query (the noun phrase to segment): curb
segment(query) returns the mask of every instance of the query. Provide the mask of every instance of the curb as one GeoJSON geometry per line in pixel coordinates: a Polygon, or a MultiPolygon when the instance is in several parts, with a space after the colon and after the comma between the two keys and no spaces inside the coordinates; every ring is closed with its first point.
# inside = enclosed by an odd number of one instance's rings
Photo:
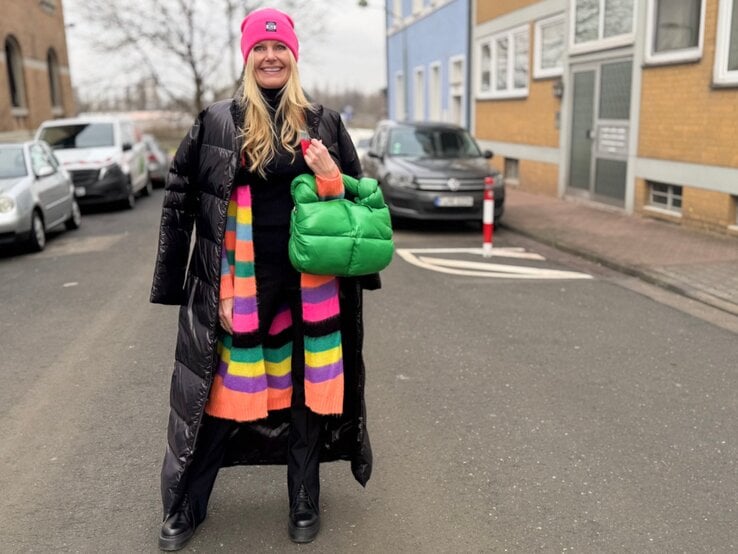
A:
{"type": "Polygon", "coordinates": [[[646,282],[672,292],[700,302],[727,313],[738,317],[738,305],[722,300],[702,291],[681,286],[659,276],[631,265],[627,265],[617,262],[598,253],[571,246],[550,237],[532,232],[505,221],[500,221],[501,225],[521,235],[561,251],[578,256],[624,274],[641,279],[646,282]]]}

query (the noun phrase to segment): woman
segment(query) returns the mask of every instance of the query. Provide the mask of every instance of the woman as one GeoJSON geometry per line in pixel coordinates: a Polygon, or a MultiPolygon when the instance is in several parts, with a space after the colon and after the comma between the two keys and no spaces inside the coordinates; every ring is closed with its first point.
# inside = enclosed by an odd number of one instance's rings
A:
{"type": "Polygon", "coordinates": [[[163,550],[181,549],[206,517],[208,501],[219,467],[241,464],[288,464],[289,536],[295,542],[312,542],[319,530],[319,461],[350,460],[355,479],[364,486],[370,477],[372,463],[364,403],[362,289],[379,289],[378,275],[355,279],[319,278],[295,272],[286,256],[291,208],[290,182],[301,173],[315,173],[320,197],[329,198],[344,194],[340,172],[356,177],[362,172],[352,143],[337,113],[306,101],[296,67],[299,45],[291,18],[276,9],[252,11],[243,21],[241,47],[245,63],[242,87],[233,100],[214,103],[201,113],[174,157],[166,187],[151,302],[181,305],[171,393],[168,443],[162,470],[163,522],[158,543],[163,550]],[[188,261],[193,223],[197,230],[192,257],[188,261]]]}

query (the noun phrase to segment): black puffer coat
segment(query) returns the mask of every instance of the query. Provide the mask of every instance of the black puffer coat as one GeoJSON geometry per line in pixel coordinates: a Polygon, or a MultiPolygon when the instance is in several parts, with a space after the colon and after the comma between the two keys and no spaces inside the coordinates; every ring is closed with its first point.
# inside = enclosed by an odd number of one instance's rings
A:
{"type": "MultiPolygon", "coordinates": [[[[221,254],[228,204],[234,182],[241,145],[234,122],[244,110],[234,100],[215,103],[202,112],[180,146],[171,165],[164,198],[157,257],[151,295],[151,302],[180,306],[178,333],[171,386],[168,443],[162,470],[162,494],[165,519],[180,503],[201,420],[217,364],[216,341],[219,330],[218,317],[221,254]],[[196,229],[194,248],[188,264],[193,223],[196,229]]],[[[377,275],[356,279],[342,279],[340,289],[345,388],[343,416],[323,418],[321,461],[350,460],[352,472],[359,483],[365,485],[371,474],[372,456],[366,425],[364,390],[365,373],[362,355],[363,330],[362,315],[362,289],[380,288],[377,275]]],[[[270,413],[266,419],[241,425],[228,443],[224,465],[249,464],[286,464],[289,409],[270,413]]],[[[316,112],[308,112],[308,132],[312,137],[321,139],[343,172],[354,177],[360,176],[361,170],[352,142],[337,112],[319,107],[316,112]]]]}

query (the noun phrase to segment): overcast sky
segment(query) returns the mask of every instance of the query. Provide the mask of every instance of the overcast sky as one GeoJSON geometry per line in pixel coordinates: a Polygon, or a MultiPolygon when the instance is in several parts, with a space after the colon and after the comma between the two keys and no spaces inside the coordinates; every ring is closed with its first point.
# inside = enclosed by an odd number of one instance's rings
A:
{"type": "MultiPolygon", "coordinates": [[[[307,45],[301,52],[299,66],[304,85],[308,90],[315,85],[339,90],[355,88],[367,92],[374,92],[386,86],[384,11],[384,0],[369,0],[370,8],[359,8],[357,0],[332,0],[330,6],[338,8],[330,10],[326,25],[326,35],[320,45],[307,45]]],[[[86,38],[93,30],[77,14],[77,7],[85,0],[65,0],[64,4],[67,27],[67,42],[73,85],[79,88],[83,97],[99,94],[107,88],[127,84],[127,76],[122,74],[109,54],[105,55],[95,52],[86,38]]],[[[299,38],[299,18],[295,23],[299,38]]],[[[272,5],[279,8],[279,1],[273,1],[272,5]]]]}

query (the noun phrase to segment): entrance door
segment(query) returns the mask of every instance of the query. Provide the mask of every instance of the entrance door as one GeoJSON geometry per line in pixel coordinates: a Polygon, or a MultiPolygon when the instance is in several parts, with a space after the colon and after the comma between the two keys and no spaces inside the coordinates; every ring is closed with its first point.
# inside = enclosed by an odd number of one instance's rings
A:
{"type": "Polygon", "coordinates": [[[592,145],[591,136],[593,131],[595,84],[596,70],[586,70],[573,73],[573,106],[572,131],[569,186],[576,189],[590,191],[591,185],[592,145]]]}
{"type": "Polygon", "coordinates": [[[599,201],[624,207],[627,166],[632,60],[619,60],[572,68],[573,97],[572,134],[570,160],[569,191],[599,201]]]}

